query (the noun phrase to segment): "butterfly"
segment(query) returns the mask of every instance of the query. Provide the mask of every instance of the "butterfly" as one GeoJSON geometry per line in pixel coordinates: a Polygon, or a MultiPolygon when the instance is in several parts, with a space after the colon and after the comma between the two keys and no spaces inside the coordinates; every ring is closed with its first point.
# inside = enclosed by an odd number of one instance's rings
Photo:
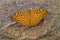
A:
{"type": "Polygon", "coordinates": [[[19,24],[23,26],[32,26],[36,25],[41,22],[41,20],[47,16],[48,15],[48,11],[44,10],[46,9],[38,8],[32,8],[34,9],[23,10],[16,12],[13,16],[12,14],[11,20],[14,21],[19,24]]]}

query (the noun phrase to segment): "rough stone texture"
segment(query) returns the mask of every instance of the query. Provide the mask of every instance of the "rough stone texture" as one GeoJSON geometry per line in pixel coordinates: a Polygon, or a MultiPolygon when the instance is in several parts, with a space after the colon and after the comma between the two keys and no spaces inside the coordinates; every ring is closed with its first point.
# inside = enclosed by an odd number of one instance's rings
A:
{"type": "Polygon", "coordinates": [[[0,40],[60,40],[60,0],[0,0],[0,40]],[[13,15],[16,11],[23,10],[31,8],[37,8],[38,7],[43,8],[47,10],[49,13],[47,17],[43,19],[43,21],[38,25],[34,27],[23,27],[16,23],[11,21],[10,19],[11,15],[13,15]]]}

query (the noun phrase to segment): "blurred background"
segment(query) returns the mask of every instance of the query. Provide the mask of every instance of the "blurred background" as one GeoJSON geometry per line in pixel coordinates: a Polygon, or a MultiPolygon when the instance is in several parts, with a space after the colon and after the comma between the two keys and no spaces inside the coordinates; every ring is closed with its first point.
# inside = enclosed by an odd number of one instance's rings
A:
{"type": "Polygon", "coordinates": [[[60,40],[60,0],[0,0],[0,40],[60,40]],[[25,10],[30,8],[43,8],[46,9],[49,13],[48,13],[48,16],[44,19],[44,21],[42,25],[39,25],[39,27],[25,28],[25,27],[22,27],[18,31],[17,33],[15,32],[16,33],[16,35],[19,35],[18,37],[15,38],[15,34],[13,35],[13,32],[16,31],[19,27],[17,27],[17,29],[16,28],[15,26],[19,24],[15,24],[15,22],[14,22],[10,18],[16,12],[21,10],[25,10]],[[11,27],[10,25],[14,26],[14,27],[11,27]],[[14,29],[14,30],[11,30],[11,29],[14,29]],[[25,30],[25,31],[22,31],[22,30],[25,30]],[[11,33],[10,31],[12,31],[11,33]],[[43,31],[42,33],[41,31],[43,31]],[[5,37],[7,35],[7,37],[5,37]],[[40,28],[40,27],[42,27],[40,28]],[[41,28],[43,28],[41,29],[41,28]],[[25,33],[27,33],[25,34],[25,33]],[[33,35],[33,34],[35,34],[33,35]],[[37,35],[37,34],[39,34],[37,35]],[[8,27],[8,28],[7,27],[8,27]],[[39,29],[40,28],[40,29],[39,29]],[[26,29],[26,30],[25,29],[26,29]],[[6,30],[6,31],[5,30],[6,30]],[[8,30],[8,31],[7,30],[8,30]],[[6,32],[7,31],[7,32],[6,32]],[[8,33],[7,32],[8,32],[8,33]],[[10,32],[10,33],[9,32],[10,32]],[[4,36],[5,35],[5,36],[4,36]],[[20,36],[21,35],[21,36],[20,36]]]}

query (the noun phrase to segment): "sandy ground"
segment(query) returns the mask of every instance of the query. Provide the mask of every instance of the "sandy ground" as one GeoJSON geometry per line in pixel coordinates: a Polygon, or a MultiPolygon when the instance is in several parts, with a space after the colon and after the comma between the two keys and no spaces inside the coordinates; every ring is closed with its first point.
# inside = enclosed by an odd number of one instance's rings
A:
{"type": "Polygon", "coordinates": [[[60,40],[60,0],[0,0],[0,40],[60,40]],[[47,17],[43,19],[45,20],[37,26],[29,28],[30,27],[23,27],[16,23],[12,21],[11,21],[10,17],[16,12],[21,10],[25,10],[30,8],[42,8],[46,9],[49,13],[47,17]]]}

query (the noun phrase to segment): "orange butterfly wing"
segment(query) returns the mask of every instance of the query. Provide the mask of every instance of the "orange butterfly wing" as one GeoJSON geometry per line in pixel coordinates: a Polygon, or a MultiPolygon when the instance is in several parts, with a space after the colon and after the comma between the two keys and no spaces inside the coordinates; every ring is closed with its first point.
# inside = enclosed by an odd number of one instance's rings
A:
{"type": "Polygon", "coordinates": [[[41,21],[46,15],[47,17],[47,11],[43,9],[33,9],[35,10],[31,10],[31,25],[35,25],[41,21]]]}
{"type": "Polygon", "coordinates": [[[46,15],[47,17],[48,12],[46,10],[38,8],[39,9],[35,8],[37,9],[32,9],[20,11],[15,13],[16,14],[12,16],[11,19],[16,22],[24,26],[33,26],[38,24],[36,23],[39,23],[46,15]]]}

